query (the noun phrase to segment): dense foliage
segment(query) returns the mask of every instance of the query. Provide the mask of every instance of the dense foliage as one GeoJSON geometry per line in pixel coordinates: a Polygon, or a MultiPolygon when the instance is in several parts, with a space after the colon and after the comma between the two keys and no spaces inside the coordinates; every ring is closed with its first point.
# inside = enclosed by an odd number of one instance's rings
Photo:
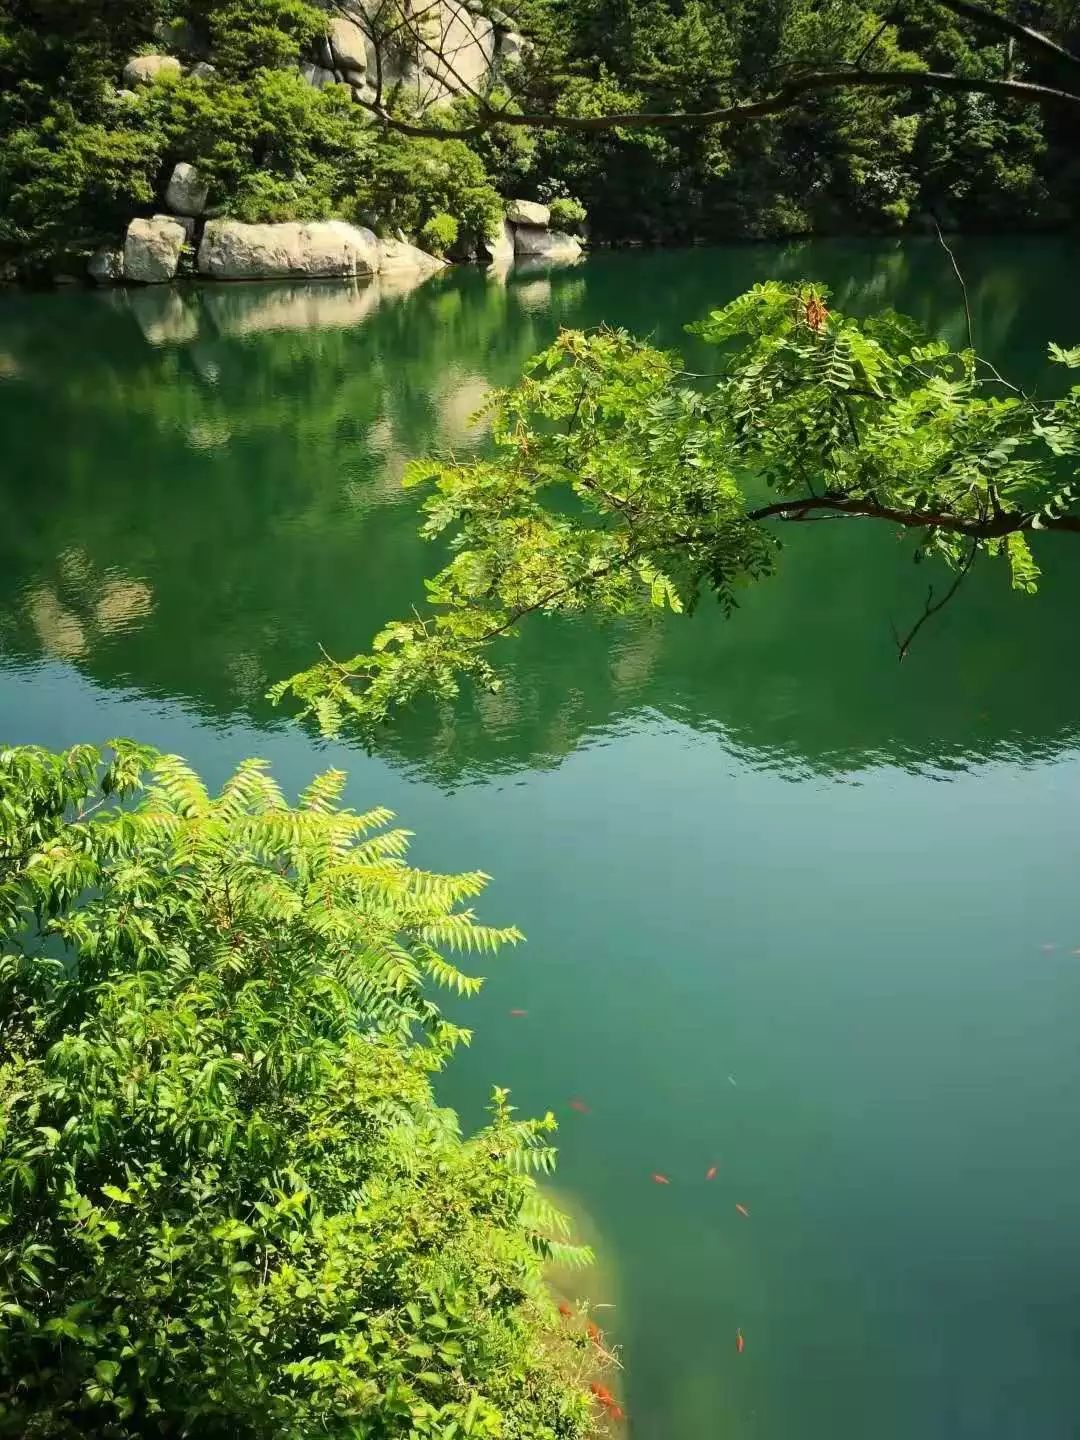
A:
{"type": "MultiPolygon", "coordinates": [[[[911,635],[897,641],[902,659],[920,624],[945,603],[980,554],[1006,563],[1018,591],[1033,591],[1040,573],[1027,536],[1042,529],[1080,531],[1079,490],[1071,481],[1067,463],[1080,452],[1080,384],[1056,400],[1023,393],[973,352],[921,336],[913,323],[891,312],[860,321],[829,309],[821,286],[759,283],[694,329],[718,348],[716,374],[688,376],[677,357],[617,331],[565,332],[531,363],[520,383],[491,397],[495,453],[470,463],[417,461],[405,481],[429,487],[423,533],[430,538],[450,531],[453,559],[427,586],[434,613],[391,623],[376,636],[372,650],[344,662],[325,660],[276,687],[278,697],[290,691],[326,730],[352,720],[370,737],[396,706],[423,692],[452,697],[463,674],[497,688],[489,646],[529,614],[586,611],[616,616],[652,608],[688,611],[708,592],[730,611],[742,586],[770,571],[777,555],[776,521],[878,519],[916,537],[916,558],[937,557],[956,572],[944,597],[931,593],[911,635]]],[[[1080,368],[1080,350],[1050,345],[1051,362],[1080,368]]]]}
{"type": "MultiPolygon", "coordinates": [[[[751,124],[578,132],[540,126],[523,131],[490,121],[498,110],[576,117],[629,112],[695,111],[755,99],[805,68],[934,70],[978,80],[1018,79],[1053,86],[1063,82],[1061,64],[931,0],[896,7],[881,0],[792,0],[724,5],[681,0],[519,0],[512,20],[529,38],[520,58],[492,74],[492,92],[418,115],[405,93],[382,97],[383,125],[340,84],[312,90],[296,67],[314,59],[335,7],[303,0],[151,0],[136,6],[105,0],[0,0],[0,256],[29,266],[116,236],[132,214],[155,209],[177,157],[206,169],[213,207],[246,219],[314,218],[337,213],[416,236],[435,216],[447,213],[471,245],[499,212],[499,194],[584,204],[595,239],[681,239],[854,229],[891,230],[937,218],[967,228],[1061,224],[1074,216],[1078,183],[1075,108],[1039,108],[993,94],[835,87],[751,124]],[[209,54],[216,72],[123,92],[121,70],[131,53],[164,48],[190,63],[209,54]],[[395,133],[388,125],[418,123],[432,135],[395,133]]],[[[1030,8],[1007,0],[996,8],[1070,45],[1077,26],[1069,6],[1030,8]]],[[[382,0],[371,28],[391,45],[422,27],[408,6],[382,0]]]]}
{"type": "Polygon", "coordinates": [[[429,981],[468,994],[477,987],[441,951],[490,951],[518,935],[480,926],[464,904],[484,886],[483,875],[429,875],[404,864],[407,836],[379,809],[361,816],[337,807],[343,776],[327,772],[290,808],[259,762],[246,762],[213,799],[184,763],[116,741],[109,758],[86,746],[58,755],[31,748],[0,751],[0,1408],[0,1433],[23,1436],[388,1437],[392,1435],[579,1437],[591,1430],[582,1378],[596,1361],[560,1324],[541,1281],[543,1257],[581,1258],[531,1177],[551,1167],[550,1118],[522,1123],[496,1090],[489,1128],[465,1141],[432,1096],[429,1076],[467,1034],[443,1018],[425,991],[429,981]]]}

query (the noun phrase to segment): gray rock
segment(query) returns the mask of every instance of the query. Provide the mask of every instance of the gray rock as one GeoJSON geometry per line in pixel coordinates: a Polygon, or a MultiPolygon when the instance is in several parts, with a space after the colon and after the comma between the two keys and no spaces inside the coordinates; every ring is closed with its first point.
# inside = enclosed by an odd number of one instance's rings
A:
{"type": "Polygon", "coordinates": [[[136,92],[130,89],[122,88],[116,91],[116,99],[126,104],[138,99],[136,92]]]}
{"type": "Polygon", "coordinates": [[[123,70],[123,79],[126,86],[131,87],[141,84],[151,83],[165,75],[174,75],[179,76],[182,72],[181,63],[175,58],[168,55],[157,54],[135,56],[130,58],[123,70]]]}
{"type": "Polygon", "coordinates": [[[387,238],[379,238],[376,243],[378,250],[380,276],[403,271],[431,274],[446,268],[446,262],[405,241],[387,238]]]}
{"type": "Polygon", "coordinates": [[[513,260],[515,252],[514,231],[508,221],[503,220],[492,234],[481,241],[479,247],[482,259],[486,259],[492,264],[499,266],[507,265],[513,260]]]}
{"type": "Polygon", "coordinates": [[[376,274],[380,263],[379,246],[373,232],[341,221],[248,225],[233,220],[221,219],[208,221],[198,253],[198,273],[217,279],[230,280],[300,277],[313,278],[347,278],[376,274]]]}
{"type": "Polygon", "coordinates": [[[123,260],[125,280],[143,283],[167,283],[175,277],[180,255],[186,239],[184,228],[174,217],[157,217],[150,219],[137,219],[130,222],[125,242],[123,260]]]}
{"type": "Polygon", "coordinates": [[[156,214],[150,218],[156,221],[170,221],[181,226],[185,235],[185,243],[189,244],[194,241],[196,226],[195,217],[170,214],[156,214]]]}
{"type": "Polygon", "coordinates": [[[514,31],[501,33],[498,41],[497,52],[499,59],[506,63],[512,63],[520,61],[525,54],[527,43],[522,35],[514,31]]]}
{"type": "Polygon", "coordinates": [[[302,79],[312,87],[320,90],[324,89],[337,82],[333,70],[309,63],[301,63],[298,68],[302,79]]]}
{"type": "Polygon", "coordinates": [[[175,166],[166,191],[166,203],[170,210],[180,216],[193,217],[201,215],[205,209],[208,196],[208,186],[201,178],[195,166],[186,162],[180,162],[175,166]]]}
{"type": "Polygon", "coordinates": [[[90,256],[87,265],[87,274],[96,285],[108,285],[118,283],[124,279],[124,251],[116,246],[103,245],[97,248],[90,256]]]}
{"type": "Polygon", "coordinates": [[[352,93],[354,101],[359,104],[369,105],[374,104],[377,92],[373,85],[365,82],[363,85],[352,85],[352,93]]]}
{"type": "Polygon", "coordinates": [[[553,231],[538,226],[518,224],[514,228],[514,239],[515,253],[519,256],[525,256],[565,262],[579,258],[582,252],[580,242],[574,237],[563,232],[553,231]]]}
{"type": "Polygon", "coordinates": [[[506,217],[512,224],[533,227],[547,227],[550,222],[550,207],[534,202],[518,199],[506,201],[506,217]]]}
{"type": "Polygon", "coordinates": [[[217,68],[211,63],[204,61],[199,61],[192,66],[189,72],[190,79],[191,78],[203,81],[207,81],[213,78],[217,75],[217,68]]]}

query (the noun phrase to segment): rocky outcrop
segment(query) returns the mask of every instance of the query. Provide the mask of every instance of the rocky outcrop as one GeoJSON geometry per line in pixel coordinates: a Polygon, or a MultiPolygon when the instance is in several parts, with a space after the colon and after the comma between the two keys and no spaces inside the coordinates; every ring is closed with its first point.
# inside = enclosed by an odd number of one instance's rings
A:
{"type": "MultiPolygon", "coordinates": [[[[393,41],[380,45],[381,76],[383,96],[395,91],[422,109],[443,104],[458,96],[485,89],[502,62],[520,58],[523,42],[506,15],[486,15],[479,4],[462,4],[460,0],[429,0],[414,8],[412,26],[398,27],[393,41]]],[[[319,0],[328,12],[326,32],[311,63],[300,66],[303,77],[320,88],[330,82],[325,77],[353,86],[354,97],[371,103],[375,92],[376,58],[370,20],[383,6],[383,0],[319,0]]]]}
{"type": "Polygon", "coordinates": [[[208,195],[208,186],[202,179],[194,166],[186,162],[180,162],[174,168],[166,192],[166,204],[171,211],[178,215],[188,217],[198,217],[205,211],[208,195]]]}
{"type": "Polygon", "coordinates": [[[550,210],[548,206],[532,201],[514,199],[506,202],[506,217],[510,224],[544,228],[550,225],[550,210]]]}
{"type": "Polygon", "coordinates": [[[101,246],[92,253],[87,264],[87,272],[91,280],[98,285],[109,285],[119,283],[124,277],[124,251],[114,246],[101,246]]]}
{"type": "Polygon", "coordinates": [[[498,226],[493,233],[480,242],[479,249],[481,253],[479,258],[486,259],[489,263],[498,267],[504,267],[512,263],[515,253],[514,230],[508,221],[504,220],[498,226]]]}
{"type": "Polygon", "coordinates": [[[197,222],[195,218],[190,216],[169,214],[156,214],[151,217],[154,221],[165,221],[180,225],[184,232],[185,243],[190,244],[194,242],[197,222]]]}
{"type": "Polygon", "coordinates": [[[377,273],[380,262],[379,246],[371,231],[339,221],[251,225],[224,219],[207,222],[198,254],[198,271],[204,276],[225,280],[292,278],[349,278],[377,273]]]}
{"type": "Polygon", "coordinates": [[[446,262],[403,240],[381,238],[376,241],[379,258],[378,272],[381,276],[399,272],[407,272],[423,275],[436,273],[446,267],[446,262]]]}
{"type": "Polygon", "coordinates": [[[186,236],[184,228],[176,219],[161,217],[150,219],[136,219],[129,224],[123,252],[123,271],[125,280],[149,284],[170,282],[175,277],[186,236]]]}
{"type": "Polygon", "coordinates": [[[217,68],[212,64],[205,61],[199,61],[192,66],[189,72],[189,78],[207,81],[213,78],[217,75],[217,68]]]}
{"type": "Polygon", "coordinates": [[[165,75],[179,75],[183,72],[180,62],[172,56],[161,54],[135,56],[131,57],[123,69],[123,78],[125,85],[132,88],[137,85],[150,83],[165,75]]]}
{"type": "Polygon", "coordinates": [[[578,259],[582,252],[581,243],[574,237],[565,233],[531,225],[515,225],[514,230],[514,243],[516,256],[564,262],[578,259]]]}

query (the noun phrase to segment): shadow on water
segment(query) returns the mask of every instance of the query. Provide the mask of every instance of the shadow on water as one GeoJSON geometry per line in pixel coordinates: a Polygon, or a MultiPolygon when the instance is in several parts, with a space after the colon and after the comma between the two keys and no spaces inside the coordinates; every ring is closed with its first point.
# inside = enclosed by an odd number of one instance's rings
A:
{"type": "MultiPolygon", "coordinates": [[[[621,324],[694,354],[683,324],[766,276],[823,278],[843,309],[895,305],[959,343],[964,324],[948,259],[934,241],[876,244],[845,242],[600,256],[577,268],[493,276],[459,270],[422,285],[247,285],[7,298],[0,313],[0,429],[5,437],[0,544],[0,647],[17,661],[60,656],[102,683],[185,700],[214,720],[244,715],[264,727],[284,722],[262,699],[269,683],[311,662],[320,643],[342,656],[364,646],[380,622],[417,602],[438,553],[416,540],[414,503],[398,485],[406,460],[433,449],[466,452],[484,442],[469,421],[491,385],[506,384],[561,325],[621,324]]],[[[495,771],[549,764],[646,716],[720,734],[749,763],[793,775],[820,770],[852,774],[882,763],[943,769],[998,755],[1040,758],[1072,743],[1078,684],[1068,653],[1079,583],[1058,536],[1044,541],[1045,589],[1034,602],[1010,595],[1003,574],[975,574],[963,598],[923,638],[906,666],[897,666],[889,628],[916,614],[927,583],[887,527],[843,524],[789,532],[778,575],[748,591],[736,619],[726,623],[706,605],[691,622],[536,624],[503,650],[506,691],[407,717],[386,739],[395,759],[449,786],[495,771]]],[[[1043,240],[961,245],[980,346],[1026,383],[1039,376],[1046,341],[1080,335],[1080,298],[1061,285],[1065,245],[1043,240]]]]}

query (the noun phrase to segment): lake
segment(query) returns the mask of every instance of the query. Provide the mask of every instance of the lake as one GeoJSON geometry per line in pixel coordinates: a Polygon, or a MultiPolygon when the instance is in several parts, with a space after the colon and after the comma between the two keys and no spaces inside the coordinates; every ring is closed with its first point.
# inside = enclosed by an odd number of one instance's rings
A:
{"type": "MultiPolygon", "coordinates": [[[[1080,809],[1080,568],[1066,536],[1044,537],[1040,596],[1011,595],[1003,568],[984,566],[898,665],[891,631],[919,615],[928,579],[888,525],[789,526],[777,576],[747,591],[739,613],[640,623],[537,622],[502,650],[506,691],[408,715],[372,757],[346,740],[322,743],[264,700],[268,685],[316,657],[364,649],[378,623],[415,603],[439,554],[416,538],[414,502],[397,485],[409,457],[484,444],[469,420],[491,384],[507,383],[560,326],[623,325],[703,358],[681,327],[761,278],[822,279],[841,309],[894,305],[960,343],[964,316],[948,257],[932,240],[602,254],[573,269],[495,277],[459,270],[406,294],[326,285],[15,296],[0,298],[0,737],[57,746],[124,733],[185,755],[215,783],[244,755],[265,754],[291,793],[331,763],[349,770],[351,804],[388,804],[417,835],[412,859],[427,866],[491,872],[482,918],[522,926],[530,943],[493,964],[484,993],[463,1011],[477,1035],[441,1085],[468,1125],[479,1123],[491,1083],[509,1084],[521,1110],[560,1115],[558,1190],[601,1254],[571,1294],[591,1295],[626,1367],[614,1384],[635,1440],[1012,1440],[1063,1440],[1080,1434],[1080,915],[1076,879],[1080,809]]],[[[958,241],[980,348],[1024,384],[1044,378],[1045,342],[1080,343],[1075,244],[1065,240],[958,241]]]]}

